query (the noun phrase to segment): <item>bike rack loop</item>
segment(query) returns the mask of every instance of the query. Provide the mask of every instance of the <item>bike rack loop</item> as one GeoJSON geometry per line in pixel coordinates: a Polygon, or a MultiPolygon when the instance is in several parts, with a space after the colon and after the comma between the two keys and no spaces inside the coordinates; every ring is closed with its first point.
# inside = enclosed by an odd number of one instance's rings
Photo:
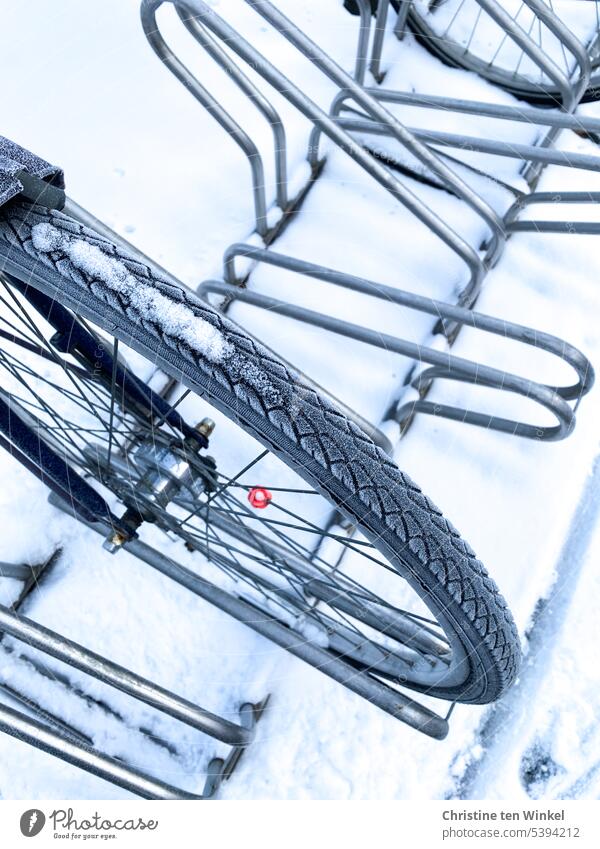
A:
{"type": "MultiPolygon", "coordinates": [[[[386,102],[398,103],[416,107],[455,111],[470,114],[479,114],[498,119],[549,126],[557,130],[568,129],[589,134],[600,134],[600,119],[526,107],[517,107],[430,95],[384,89],[367,89],[373,96],[386,102]]],[[[592,171],[600,171],[600,157],[519,144],[427,130],[416,129],[412,132],[430,143],[445,146],[470,149],[522,160],[592,171]]],[[[535,192],[528,193],[518,192],[518,198],[504,215],[504,226],[508,235],[515,231],[598,234],[598,224],[594,222],[538,222],[538,227],[528,226],[531,222],[515,222],[515,216],[527,206],[539,203],[595,203],[600,199],[600,193],[561,191],[551,193],[535,192]]],[[[370,121],[363,115],[346,104],[350,97],[344,92],[339,92],[332,103],[331,116],[349,131],[389,136],[388,127],[370,121]],[[339,116],[344,107],[358,117],[343,118],[339,116]]],[[[311,133],[310,145],[312,161],[318,160],[321,132],[316,126],[311,133]]]]}
{"type": "MultiPolygon", "coordinates": [[[[0,635],[6,634],[85,673],[178,720],[195,729],[232,746],[228,759],[213,758],[209,764],[203,795],[195,795],[155,778],[144,771],[102,753],[93,747],[91,739],[22,693],[3,683],[0,687],[10,697],[22,703],[35,718],[0,704],[0,730],[140,796],[151,799],[203,799],[212,797],[223,779],[227,778],[245,749],[253,740],[257,723],[268,699],[258,705],[244,704],[240,710],[241,724],[237,724],[213,714],[29,619],[22,617],[16,610],[0,605],[0,635]]],[[[98,702],[73,686],[68,678],[19,653],[19,658],[32,665],[37,672],[61,683],[81,696],[104,708],[104,703],[98,702]]],[[[54,505],[72,514],[72,510],[52,492],[49,499],[54,505]]],[[[172,751],[167,743],[138,729],[152,741],[172,751]]]]}
{"type": "MultiPolygon", "coordinates": [[[[573,84],[522,27],[503,7],[497,0],[474,0],[480,7],[523,51],[551,80],[561,92],[562,108],[569,111],[574,101],[578,101],[588,84],[591,72],[591,64],[589,54],[585,47],[573,34],[564,23],[543,0],[522,0],[523,4],[528,7],[572,56],[579,67],[578,80],[573,84]]],[[[412,0],[402,0],[395,29],[396,35],[401,38],[404,31],[404,25],[409,15],[412,0]]],[[[383,41],[383,37],[374,40],[371,61],[378,72],[373,74],[379,82],[383,76],[379,70],[383,41]]],[[[390,0],[378,0],[378,17],[387,18],[390,0]]]]}
{"type": "MultiPolygon", "coordinates": [[[[150,21],[146,18],[142,19],[146,38],[155,52],[163,63],[238,145],[248,159],[252,177],[256,232],[265,239],[268,235],[267,207],[264,166],[258,147],[248,134],[177,57],[162,37],[155,18],[150,21]]],[[[284,126],[276,110],[203,27],[195,21],[182,18],[183,23],[194,38],[225,71],[236,84],[248,97],[271,125],[274,138],[277,193],[277,203],[284,212],[288,204],[287,183],[287,146],[284,126]]]]}
{"type": "Polygon", "coordinates": [[[485,273],[486,265],[497,260],[505,237],[500,220],[496,214],[425,145],[418,141],[398,122],[316,46],[270,4],[252,2],[253,8],[269,20],[275,15],[275,26],[323,71],[341,87],[350,89],[365,110],[392,120],[399,138],[409,151],[454,187],[455,191],[481,215],[493,232],[486,259],[482,262],[477,252],[386,168],[360,146],[325,113],[222,19],[202,0],[143,0],[141,10],[145,32],[155,29],[155,13],[166,1],[182,7],[190,16],[197,18],[223,40],[309,119],[316,124],[344,151],[428,227],[464,261],[470,272],[470,278],[461,295],[461,303],[471,303],[475,299],[485,273]]]}

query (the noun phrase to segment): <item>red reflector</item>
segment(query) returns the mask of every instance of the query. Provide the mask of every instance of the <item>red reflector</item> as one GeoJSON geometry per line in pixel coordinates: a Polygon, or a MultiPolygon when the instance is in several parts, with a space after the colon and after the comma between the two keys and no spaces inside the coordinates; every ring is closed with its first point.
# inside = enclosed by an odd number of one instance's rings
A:
{"type": "Polygon", "coordinates": [[[253,487],[248,494],[248,501],[250,502],[251,506],[257,509],[263,509],[268,506],[272,499],[272,495],[270,491],[265,488],[259,487],[253,487]]]}

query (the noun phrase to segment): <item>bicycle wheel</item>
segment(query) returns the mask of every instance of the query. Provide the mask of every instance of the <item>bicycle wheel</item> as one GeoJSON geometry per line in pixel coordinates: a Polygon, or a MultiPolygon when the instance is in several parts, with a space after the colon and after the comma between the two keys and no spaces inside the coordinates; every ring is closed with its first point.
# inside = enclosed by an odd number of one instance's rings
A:
{"type": "Polygon", "coordinates": [[[141,522],[151,522],[204,556],[199,564],[202,574],[285,624],[304,640],[312,641],[366,673],[390,679],[441,698],[481,704],[498,698],[515,678],[521,657],[516,630],[506,603],[476,557],[434,505],[351,421],[318,395],[266,349],[196,297],[161,278],[104,239],[61,213],[14,202],[0,216],[0,269],[55,299],[97,341],[98,349],[112,346],[116,363],[110,380],[75,350],[65,354],[64,336],[48,329],[48,316],[37,315],[17,285],[5,284],[1,297],[3,393],[13,411],[74,468],[95,479],[99,489],[141,522]],[[160,416],[141,408],[120,374],[147,381],[156,367],[188,388],[177,410],[198,404],[219,422],[211,441],[212,458],[160,416]]]}
{"type": "MultiPolygon", "coordinates": [[[[561,103],[561,95],[557,87],[507,34],[482,8],[476,0],[413,0],[407,20],[418,40],[431,52],[448,65],[472,71],[520,98],[538,105],[555,106],[561,103]]],[[[594,70],[587,89],[582,99],[585,103],[600,98],[600,69],[598,65],[598,41],[600,30],[600,0],[546,0],[546,4],[574,33],[589,49],[594,70]]],[[[554,35],[550,33],[527,5],[519,0],[511,0],[505,7],[513,19],[537,46],[541,49],[569,79],[575,71],[573,58],[554,35]]]]}

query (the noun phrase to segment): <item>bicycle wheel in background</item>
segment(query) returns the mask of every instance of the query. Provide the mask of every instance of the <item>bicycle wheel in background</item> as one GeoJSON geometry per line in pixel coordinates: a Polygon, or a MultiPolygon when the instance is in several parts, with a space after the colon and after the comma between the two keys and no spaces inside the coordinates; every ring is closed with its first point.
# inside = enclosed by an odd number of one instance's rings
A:
{"type": "MultiPolygon", "coordinates": [[[[60,213],[13,201],[0,214],[0,268],[8,275],[0,296],[0,402],[38,439],[40,455],[47,448],[91,480],[117,514],[120,509],[142,533],[148,521],[202,555],[197,561],[201,575],[251,603],[256,610],[285,624],[292,632],[352,664],[359,672],[400,683],[439,698],[481,704],[498,699],[515,678],[520,660],[519,640],[508,608],[480,562],[438,510],[407,477],[359,429],[241,329],[194,296],[157,275],[96,234],[60,213]],[[188,388],[178,401],[179,427],[144,403],[143,387],[157,367],[188,388]],[[194,439],[193,426],[201,414],[217,420],[208,457],[204,444],[194,439]],[[92,343],[113,368],[100,368],[88,350],[92,343]]],[[[199,429],[209,435],[213,427],[205,419],[199,429]]]]}

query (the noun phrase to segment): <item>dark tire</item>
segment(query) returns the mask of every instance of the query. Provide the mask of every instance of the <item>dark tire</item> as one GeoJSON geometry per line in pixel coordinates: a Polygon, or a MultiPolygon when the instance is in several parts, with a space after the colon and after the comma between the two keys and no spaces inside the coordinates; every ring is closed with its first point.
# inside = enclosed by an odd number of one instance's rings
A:
{"type": "Polygon", "coordinates": [[[60,213],[17,203],[5,208],[0,219],[0,266],[121,339],[137,351],[215,406],[277,455],[353,522],[418,594],[443,627],[450,645],[466,658],[464,680],[452,686],[424,687],[407,681],[407,685],[440,698],[480,704],[497,700],[516,678],[520,660],[519,640],[513,619],[497,587],[467,544],[420,489],[353,423],[305,384],[270,352],[190,292],[178,288],[91,231],[60,213]],[[183,304],[224,338],[229,353],[215,363],[139,309],[139,305],[98,278],[75,267],[65,253],[35,249],[31,228],[47,223],[60,232],[80,238],[125,265],[129,273],[175,303],[183,304]]]}

